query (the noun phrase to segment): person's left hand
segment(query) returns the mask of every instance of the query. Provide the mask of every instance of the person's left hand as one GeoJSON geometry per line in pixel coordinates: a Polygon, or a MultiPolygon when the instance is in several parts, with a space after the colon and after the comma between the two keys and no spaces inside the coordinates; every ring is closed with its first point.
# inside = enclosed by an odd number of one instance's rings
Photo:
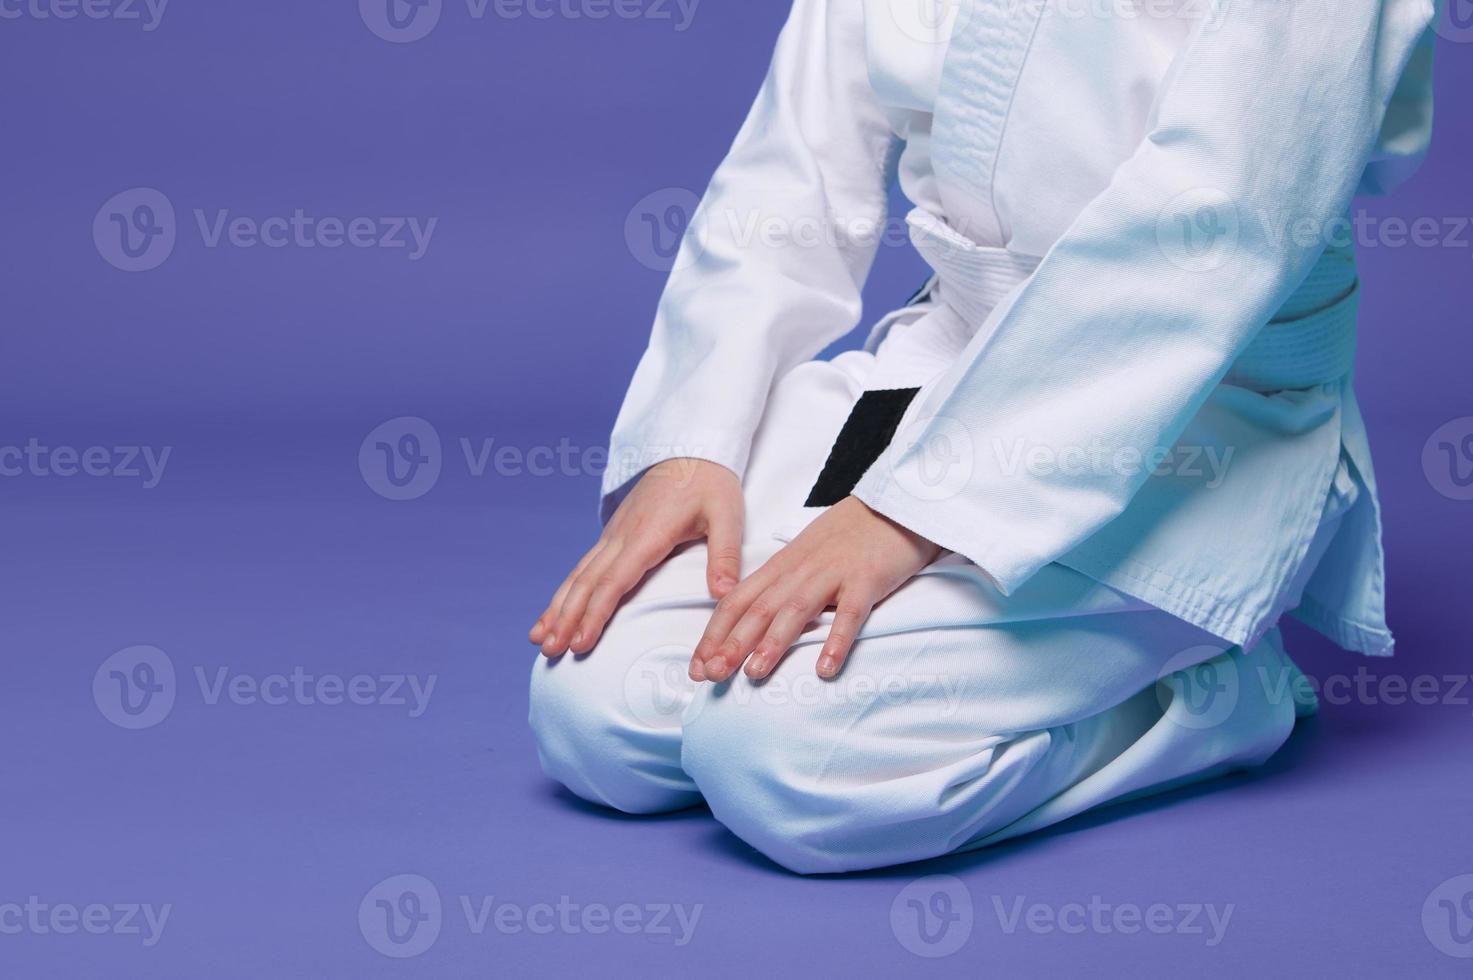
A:
{"type": "Polygon", "coordinates": [[[766,678],[786,654],[805,627],[829,606],[837,611],[817,664],[818,675],[830,679],[838,673],[860,629],[873,607],[939,556],[942,548],[877,513],[851,495],[824,512],[787,545],[719,602],[691,661],[689,673],[692,680],[720,682],[729,678],[747,660],[746,673],[752,679],[766,678]]]}

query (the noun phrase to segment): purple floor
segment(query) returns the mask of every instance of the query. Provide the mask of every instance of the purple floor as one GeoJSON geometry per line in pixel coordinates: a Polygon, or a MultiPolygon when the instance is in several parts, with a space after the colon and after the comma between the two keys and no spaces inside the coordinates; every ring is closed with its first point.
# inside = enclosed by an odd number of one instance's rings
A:
{"type": "MultiPolygon", "coordinates": [[[[802,879],[769,864],[699,810],[653,819],[624,818],[577,802],[542,778],[524,720],[530,650],[520,639],[530,612],[589,529],[590,480],[472,477],[448,451],[439,486],[419,501],[394,503],[369,491],[353,462],[358,433],[297,443],[181,437],[159,488],[34,481],[5,484],[7,681],[0,699],[4,895],[42,923],[0,937],[0,974],[9,977],[149,976],[276,977],[511,976],[596,969],[600,975],[896,975],[930,969],[957,975],[1331,976],[1466,976],[1470,949],[1467,893],[1473,866],[1469,753],[1473,691],[1442,675],[1463,674],[1470,556],[1465,506],[1431,494],[1414,452],[1385,453],[1394,547],[1393,587],[1402,654],[1395,662],[1361,662],[1295,629],[1292,648],[1311,675],[1435,676],[1439,705],[1398,704],[1394,686],[1336,698],[1264,770],[1109,811],[989,852],[846,878],[802,879]],[[138,644],[164,650],[175,671],[173,708],[152,728],[125,730],[106,683],[94,697],[93,677],[109,654],[138,644]],[[300,669],[309,676],[414,675],[428,695],[420,714],[407,681],[402,704],[327,704],[287,691],[284,704],[262,704],[244,684],[300,669]],[[430,916],[405,946],[386,943],[371,888],[404,873],[432,881],[442,905],[395,906],[430,916]],[[919,939],[911,898],[948,917],[919,939]],[[95,936],[52,907],[95,905],[95,936]],[[423,951],[410,960],[380,955],[373,946],[423,951]]],[[[358,694],[396,701],[391,680],[372,680],[358,694]]]]}
{"type": "MultiPolygon", "coordinates": [[[[370,23],[384,2],[170,3],[164,20],[134,18],[163,4],[0,0],[0,588],[0,979],[628,976],[848,976],[1453,977],[1473,968],[1473,499],[1454,484],[1432,437],[1441,430],[1473,465],[1469,316],[1473,38],[1455,1],[1439,52],[1438,135],[1424,171],[1394,199],[1356,204],[1387,223],[1365,232],[1359,379],[1385,496],[1396,660],[1362,661],[1294,627],[1290,650],[1337,694],[1264,770],[1117,808],[990,852],[846,878],[800,879],[766,862],[699,810],[656,819],[629,819],[578,803],[541,776],[527,725],[528,624],[593,532],[595,468],[582,456],[565,476],[472,476],[459,440],[513,451],[507,475],[536,448],[601,446],[646,337],[662,281],[670,205],[704,187],[751,103],[789,0],[704,4],[688,25],[653,16],[692,5],[639,0],[635,18],[509,16],[479,0],[428,4],[444,14],[433,36],[393,44],[370,23]],[[429,418],[444,444],[439,484],[415,501],[385,500],[359,473],[364,434],[399,415],[429,418]],[[298,216],[389,228],[409,217],[437,222],[427,248],[273,245],[217,234],[227,220],[257,229],[298,216]],[[177,212],[157,268],[136,272],[99,229],[142,193],[177,212]],[[172,447],[162,477],[42,475],[80,460],[16,461],[31,442],[122,465],[121,446],[172,447]],[[1434,244],[1406,241],[1406,223],[1431,217],[1442,231],[1434,244]]],[[[904,298],[925,274],[903,237],[882,251],[865,295],[867,325],[904,298]]]]}

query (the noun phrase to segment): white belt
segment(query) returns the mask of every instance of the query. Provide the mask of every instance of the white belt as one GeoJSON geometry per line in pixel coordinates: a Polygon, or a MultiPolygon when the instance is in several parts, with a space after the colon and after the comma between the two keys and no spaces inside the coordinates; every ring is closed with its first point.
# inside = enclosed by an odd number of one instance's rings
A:
{"type": "MultiPolygon", "coordinates": [[[[1335,381],[1349,374],[1354,364],[1356,317],[1359,293],[1353,253],[1348,250],[1328,250],[1279,312],[1264,326],[1231,366],[1223,381],[1233,385],[1264,392],[1313,387],[1335,381]]],[[[941,301],[955,310],[975,331],[1005,297],[1034,273],[1040,259],[972,242],[929,211],[917,207],[907,217],[912,242],[936,274],[929,289],[919,295],[941,301]]]]}

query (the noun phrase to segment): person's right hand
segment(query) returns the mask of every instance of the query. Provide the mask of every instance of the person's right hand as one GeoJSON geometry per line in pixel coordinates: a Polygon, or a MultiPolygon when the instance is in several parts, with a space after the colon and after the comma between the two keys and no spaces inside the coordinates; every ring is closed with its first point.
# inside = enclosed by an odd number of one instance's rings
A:
{"type": "Polygon", "coordinates": [[[576,564],[528,635],[547,657],[557,657],[569,651],[580,654],[591,651],[622,598],[679,545],[705,538],[708,547],[707,580],[710,595],[719,600],[732,590],[739,580],[744,505],[739,478],[729,469],[710,461],[679,457],[652,466],[638,480],[609,521],[596,545],[576,564]]]}

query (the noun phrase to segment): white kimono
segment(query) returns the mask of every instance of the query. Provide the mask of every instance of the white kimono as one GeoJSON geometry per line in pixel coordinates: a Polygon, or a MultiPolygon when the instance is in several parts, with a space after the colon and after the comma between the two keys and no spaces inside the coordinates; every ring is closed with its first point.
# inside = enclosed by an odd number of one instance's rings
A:
{"type": "MultiPolygon", "coordinates": [[[[892,704],[854,693],[820,704],[764,700],[745,678],[693,691],[682,669],[709,613],[698,549],[675,556],[635,593],[587,661],[537,666],[531,711],[545,768],[580,795],[632,811],[706,802],[741,837],[792,869],[832,871],[912,860],[1015,835],[1101,803],[1264,760],[1286,738],[1297,707],[1281,681],[1296,674],[1272,627],[1289,610],[1350,649],[1389,654],[1375,481],[1351,382],[1358,283],[1345,215],[1354,193],[1389,189],[1418,163],[1430,136],[1431,0],[1204,0],[1136,5],[1050,0],[796,0],[763,89],[689,228],[615,431],[603,490],[606,516],[641,470],[666,457],[704,457],[744,476],[748,570],[819,513],[808,494],[854,454],[840,433],[867,393],[902,392],[884,449],[838,488],[952,552],[875,610],[843,676],[900,685],[892,704]],[[864,351],[810,361],[858,322],[861,290],[885,223],[888,184],[895,174],[911,203],[910,238],[937,274],[917,301],[880,321],[864,351]],[[1189,697],[1192,678],[1233,701],[1210,725],[1189,697]],[[939,718],[932,684],[954,681],[957,709],[939,718]]],[[[825,622],[803,638],[772,680],[812,670],[825,622]]]]}

